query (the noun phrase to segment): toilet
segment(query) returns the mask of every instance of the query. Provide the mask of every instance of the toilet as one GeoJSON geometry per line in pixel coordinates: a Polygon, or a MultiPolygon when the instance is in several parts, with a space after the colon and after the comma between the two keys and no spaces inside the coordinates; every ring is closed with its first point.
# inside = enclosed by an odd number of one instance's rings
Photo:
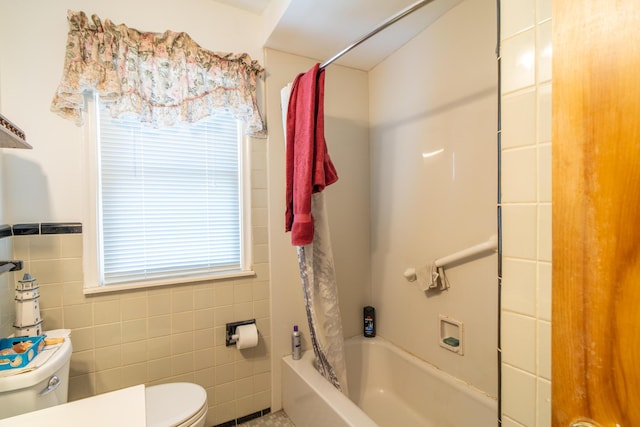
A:
{"type": "Polygon", "coordinates": [[[205,423],[208,408],[206,391],[201,386],[191,383],[178,382],[145,387],[146,409],[146,423],[147,427],[203,427],[205,423]]]}
{"type": "Polygon", "coordinates": [[[68,386],[70,362],[72,351],[72,345],[68,335],[62,344],[58,344],[57,349],[43,350],[41,355],[37,356],[43,358],[50,356],[40,367],[31,371],[9,376],[0,376],[0,419],[7,418],[29,412],[47,408],[66,403],[68,398],[68,386]],[[51,355],[45,354],[52,351],[51,355]]]}
{"type": "MultiPolygon", "coordinates": [[[[0,376],[0,420],[48,408],[67,403],[70,361],[72,350],[71,340],[67,334],[65,340],[45,362],[35,370],[10,376],[0,376]]],[[[206,390],[202,387],[194,383],[177,382],[145,387],[146,427],[203,427],[205,423],[208,407],[206,390]]],[[[89,403],[96,396],[83,399],[89,403]]],[[[117,407],[112,411],[118,411],[117,407]]]]}

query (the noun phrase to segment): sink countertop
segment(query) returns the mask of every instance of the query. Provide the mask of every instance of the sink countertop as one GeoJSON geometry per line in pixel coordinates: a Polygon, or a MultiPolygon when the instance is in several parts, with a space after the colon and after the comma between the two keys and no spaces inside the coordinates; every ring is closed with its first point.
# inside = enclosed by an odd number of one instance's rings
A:
{"type": "Polygon", "coordinates": [[[59,427],[84,427],[89,425],[93,427],[111,427],[116,426],[139,427],[146,427],[145,385],[141,384],[135,386],[98,395],[48,408],[0,420],[0,427],[31,427],[36,426],[59,427]]]}

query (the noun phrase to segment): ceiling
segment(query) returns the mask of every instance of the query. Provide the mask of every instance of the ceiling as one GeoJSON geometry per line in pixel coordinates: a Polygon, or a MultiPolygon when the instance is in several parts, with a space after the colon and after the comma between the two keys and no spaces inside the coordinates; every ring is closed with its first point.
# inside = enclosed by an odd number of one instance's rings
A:
{"type": "MultiPolygon", "coordinates": [[[[373,30],[390,17],[417,2],[412,0],[291,0],[265,43],[266,47],[316,59],[320,62],[325,61],[373,30]]],[[[334,63],[367,71],[369,70],[423,30],[462,0],[434,0],[379,33],[355,48],[334,63]]],[[[260,14],[267,8],[270,0],[216,0],[260,14]]]]}
{"type": "Polygon", "coordinates": [[[260,14],[265,10],[268,5],[270,0],[216,0],[217,2],[222,3],[242,9],[253,13],[260,14]]]}

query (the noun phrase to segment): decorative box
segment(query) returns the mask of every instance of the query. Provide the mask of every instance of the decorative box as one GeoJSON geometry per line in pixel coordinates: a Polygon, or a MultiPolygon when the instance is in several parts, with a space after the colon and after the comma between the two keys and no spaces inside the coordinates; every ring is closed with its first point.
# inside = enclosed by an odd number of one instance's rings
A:
{"type": "Polygon", "coordinates": [[[44,340],[45,336],[41,335],[41,336],[9,338],[0,339],[0,370],[12,369],[25,367],[28,363],[34,359],[40,352],[44,346],[44,340]],[[16,353],[11,350],[15,347],[24,347],[24,352],[16,353]]]}

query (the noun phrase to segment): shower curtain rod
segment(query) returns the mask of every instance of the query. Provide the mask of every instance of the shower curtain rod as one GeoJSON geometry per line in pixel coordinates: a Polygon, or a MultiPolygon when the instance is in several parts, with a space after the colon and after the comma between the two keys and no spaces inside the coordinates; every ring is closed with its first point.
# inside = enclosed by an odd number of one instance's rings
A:
{"type": "Polygon", "coordinates": [[[376,28],[351,44],[341,51],[320,65],[320,68],[323,69],[362,43],[401,19],[422,7],[434,1],[435,0],[421,0],[409,6],[386,20],[376,28]]]}

